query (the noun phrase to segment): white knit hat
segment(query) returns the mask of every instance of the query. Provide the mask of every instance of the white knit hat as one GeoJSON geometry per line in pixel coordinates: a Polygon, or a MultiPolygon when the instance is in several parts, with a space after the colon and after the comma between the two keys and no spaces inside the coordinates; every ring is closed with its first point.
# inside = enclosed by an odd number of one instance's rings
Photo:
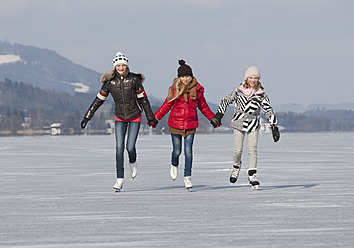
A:
{"type": "Polygon", "coordinates": [[[248,80],[246,79],[250,76],[258,76],[259,80],[260,78],[260,72],[258,68],[254,66],[252,66],[248,68],[245,73],[244,80],[248,80]]]}
{"type": "Polygon", "coordinates": [[[121,52],[117,52],[113,60],[113,66],[115,69],[116,65],[120,64],[124,64],[128,66],[128,58],[121,52]]]}

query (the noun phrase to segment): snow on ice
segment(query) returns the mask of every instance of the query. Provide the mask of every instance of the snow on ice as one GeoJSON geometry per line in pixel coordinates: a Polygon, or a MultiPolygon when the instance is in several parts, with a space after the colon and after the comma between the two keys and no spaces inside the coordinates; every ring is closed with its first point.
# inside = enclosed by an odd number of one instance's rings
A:
{"type": "Polygon", "coordinates": [[[354,133],[283,133],[278,143],[273,142],[270,134],[261,134],[259,140],[258,179],[262,182],[258,191],[252,190],[247,181],[246,171],[248,164],[247,148],[244,149],[243,164],[238,182],[233,186],[228,182],[232,167],[233,134],[196,135],[194,146],[194,157],[192,181],[195,187],[189,194],[183,186],[183,157],[180,158],[179,175],[174,182],[169,175],[171,144],[170,135],[140,135],[137,142],[139,175],[133,180],[130,176],[126,158],[125,182],[121,193],[114,193],[112,187],[115,180],[115,151],[114,136],[48,136],[26,137],[1,137],[0,148],[0,202],[0,247],[240,247],[350,247],[354,242],[354,186],[350,183],[354,173],[353,161],[354,133]]]}

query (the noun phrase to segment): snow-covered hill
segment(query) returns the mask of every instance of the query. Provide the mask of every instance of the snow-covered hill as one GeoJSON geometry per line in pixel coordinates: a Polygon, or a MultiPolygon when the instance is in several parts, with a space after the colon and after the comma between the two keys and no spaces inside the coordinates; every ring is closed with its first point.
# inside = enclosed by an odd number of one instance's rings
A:
{"type": "Polygon", "coordinates": [[[17,44],[12,44],[0,41],[0,80],[7,78],[15,81],[29,83],[44,89],[50,89],[72,93],[78,92],[85,93],[91,93],[96,92],[99,87],[98,84],[100,73],[76,64],[56,53],[55,51],[17,44]]]}

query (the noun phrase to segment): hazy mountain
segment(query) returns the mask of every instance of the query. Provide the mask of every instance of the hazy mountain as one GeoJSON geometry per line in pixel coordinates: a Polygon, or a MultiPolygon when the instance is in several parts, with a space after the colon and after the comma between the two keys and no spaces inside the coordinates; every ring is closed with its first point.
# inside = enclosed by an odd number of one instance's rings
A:
{"type": "Polygon", "coordinates": [[[13,81],[24,82],[29,83],[44,89],[49,89],[73,93],[77,92],[90,93],[96,92],[99,87],[98,84],[100,73],[76,64],[65,58],[53,51],[46,49],[42,49],[31,46],[27,46],[0,41],[0,80],[7,78],[13,81]]]}
{"type": "MultiPolygon", "coordinates": [[[[100,73],[76,64],[56,53],[55,51],[17,44],[12,44],[0,41],[0,81],[5,81],[6,78],[17,82],[25,82],[44,89],[54,90],[62,92],[67,92],[72,94],[77,93],[87,93],[96,94],[100,87],[99,81],[100,73]]],[[[278,105],[272,106],[276,112],[284,112],[288,111],[299,112],[303,112],[311,110],[354,110],[354,102],[350,103],[332,104],[313,104],[308,106],[304,106],[299,103],[278,105]]],[[[161,105],[165,97],[153,96],[153,92],[149,92],[149,99],[153,106],[161,105]]],[[[209,103],[212,110],[217,112],[217,105],[209,103]]],[[[228,111],[233,111],[233,107],[229,106],[228,111]]]]}

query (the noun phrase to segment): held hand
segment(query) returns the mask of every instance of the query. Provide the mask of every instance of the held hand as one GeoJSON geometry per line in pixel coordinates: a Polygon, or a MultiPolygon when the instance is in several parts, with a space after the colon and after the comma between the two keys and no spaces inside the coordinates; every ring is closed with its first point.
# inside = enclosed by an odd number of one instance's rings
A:
{"type": "Polygon", "coordinates": [[[210,123],[212,124],[214,128],[216,128],[222,125],[221,122],[221,120],[224,115],[221,113],[219,112],[218,111],[212,119],[210,123]]]}
{"type": "Polygon", "coordinates": [[[214,128],[216,128],[222,125],[221,121],[220,123],[219,120],[216,118],[214,116],[210,122],[214,128]]]}
{"type": "Polygon", "coordinates": [[[274,142],[276,142],[280,139],[280,135],[279,128],[277,126],[273,125],[274,126],[271,126],[273,138],[274,142]]]}
{"type": "Polygon", "coordinates": [[[155,128],[157,126],[158,122],[158,121],[155,117],[154,119],[150,121],[146,124],[150,125],[148,126],[151,127],[155,128]]]}
{"type": "Polygon", "coordinates": [[[90,119],[88,119],[84,117],[84,118],[81,122],[81,127],[83,130],[86,126],[89,120],[90,119]]]}

